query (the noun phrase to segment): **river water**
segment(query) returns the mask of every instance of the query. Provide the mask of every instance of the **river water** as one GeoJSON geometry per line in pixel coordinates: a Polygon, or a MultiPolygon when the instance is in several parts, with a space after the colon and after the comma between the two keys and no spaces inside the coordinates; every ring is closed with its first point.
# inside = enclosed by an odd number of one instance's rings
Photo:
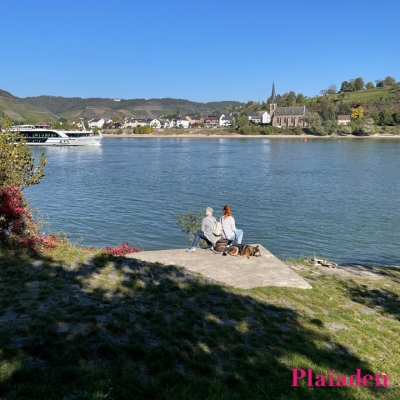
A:
{"type": "Polygon", "coordinates": [[[237,227],[244,230],[244,243],[260,243],[280,258],[307,256],[315,254],[327,257],[332,261],[371,264],[396,264],[400,262],[400,186],[399,182],[400,162],[400,141],[388,139],[312,139],[305,142],[301,139],[190,139],[182,138],[124,139],[105,139],[101,147],[30,148],[36,159],[43,151],[47,158],[46,176],[39,185],[27,188],[25,192],[31,202],[51,224],[43,230],[64,231],[73,242],[79,240],[83,245],[99,247],[117,245],[123,241],[151,250],[187,247],[189,243],[173,216],[197,205],[214,207],[218,219],[225,204],[229,204],[235,217],[237,227]]]}

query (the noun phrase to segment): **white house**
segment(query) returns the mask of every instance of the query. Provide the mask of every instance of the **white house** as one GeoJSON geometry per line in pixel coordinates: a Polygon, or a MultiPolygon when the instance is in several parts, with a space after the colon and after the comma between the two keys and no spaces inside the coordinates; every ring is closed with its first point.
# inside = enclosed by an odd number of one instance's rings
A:
{"type": "Polygon", "coordinates": [[[339,125],[346,125],[350,124],[351,120],[351,116],[349,115],[338,115],[338,121],[337,121],[339,125]]]}
{"type": "Polygon", "coordinates": [[[160,129],[161,127],[161,123],[159,119],[155,119],[151,120],[151,121],[149,125],[154,129],[160,129]]]}
{"type": "Polygon", "coordinates": [[[183,118],[176,118],[178,119],[173,119],[170,124],[170,127],[176,127],[189,128],[189,121],[187,119],[183,118]]]}
{"type": "Polygon", "coordinates": [[[265,111],[263,112],[261,112],[261,116],[260,116],[261,118],[260,123],[263,124],[269,124],[271,121],[271,117],[269,113],[265,111]]]}
{"type": "Polygon", "coordinates": [[[104,118],[100,118],[102,119],[93,119],[88,122],[88,124],[89,128],[93,128],[96,127],[100,129],[104,127],[105,122],[104,118]]]}
{"type": "Polygon", "coordinates": [[[219,125],[220,127],[224,127],[231,126],[232,124],[233,117],[230,115],[226,115],[222,114],[219,119],[219,125]]]}

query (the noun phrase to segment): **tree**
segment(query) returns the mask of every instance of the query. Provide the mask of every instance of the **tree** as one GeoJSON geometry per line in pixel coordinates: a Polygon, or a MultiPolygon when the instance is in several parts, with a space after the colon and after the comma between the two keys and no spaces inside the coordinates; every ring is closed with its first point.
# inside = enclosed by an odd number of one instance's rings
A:
{"type": "Polygon", "coordinates": [[[339,124],[338,123],[336,119],[334,120],[328,120],[323,123],[323,127],[324,127],[327,134],[329,135],[337,133],[339,124]]]}
{"type": "Polygon", "coordinates": [[[252,133],[253,128],[249,123],[248,117],[246,113],[244,112],[242,112],[237,122],[238,126],[238,131],[240,134],[247,135],[252,133]]]}
{"type": "Polygon", "coordinates": [[[383,81],[383,85],[386,86],[391,86],[395,84],[396,82],[396,81],[393,77],[389,76],[387,76],[383,81]]]}
{"type": "Polygon", "coordinates": [[[317,113],[309,113],[305,118],[305,119],[308,124],[310,130],[315,134],[321,136],[325,136],[326,134],[325,127],[323,126],[323,122],[321,116],[317,113]]]}
{"type": "Polygon", "coordinates": [[[336,85],[333,84],[329,86],[327,90],[327,94],[335,94],[337,92],[337,88],[336,85]]]}
{"type": "Polygon", "coordinates": [[[341,87],[340,92],[351,92],[355,90],[354,87],[354,80],[349,81],[351,82],[346,81],[342,82],[342,83],[341,87]]]}
{"type": "Polygon", "coordinates": [[[337,114],[335,105],[332,102],[328,101],[324,101],[320,103],[320,109],[319,114],[324,121],[328,121],[328,120],[332,121],[336,120],[336,118],[337,114]]]}
{"type": "Polygon", "coordinates": [[[291,91],[287,94],[286,105],[290,107],[290,106],[294,106],[296,103],[296,95],[294,91],[291,91]]]}
{"type": "Polygon", "coordinates": [[[38,184],[44,176],[44,172],[43,168],[46,164],[46,159],[44,154],[41,155],[37,166],[35,166],[35,161],[24,138],[22,138],[19,132],[11,130],[12,121],[4,114],[5,121],[3,125],[4,130],[0,132],[0,187],[17,187],[21,189],[34,184],[38,184]]]}
{"type": "Polygon", "coordinates": [[[354,84],[354,89],[357,90],[363,90],[365,85],[363,78],[359,77],[355,79],[354,84]]]}
{"type": "Polygon", "coordinates": [[[383,126],[389,125],[393,125],[394,123],[393,116],[389,109],[383,109],[379,114],[379,124],[383,126]]]}
{"type": "Polygon", "coordinates": [[[396,125],[400,125],[400,110],[396,111],[393,115],[393,118],[394,122],[396,125]]]}
{"type": "Polygon", "coordinates": [[[364,117],[364,108],[361,106],[358,107],[353,109],[352,108],[351,117],[353,119],[360,119],[364,117]]]}
{"type": "Polygon", "coordinates": [[[301,93],[299,93],[296,98],[296,104],[300,106],[303,105],[305,105],[306,101],[305,96],[301,93]]]}
{"type": "Polygon", "coordinates": [[[374,82],[368,82],[366,85],[366,89],[371,89],[375,87],[373,83],[374,82]]]}
{"type": "Polygon", "coordinates": [[[349,104],[347,103],[340,103],[338,107],[338,115],[350,115],[351,113],[351,108],[349,104]]]}
{"type": "Polygon", "coordinates": [[[374,133],[374,122],[371,118],[363,119],[365,118],[362,118],[354,120],[351,123],[352,130],[354,135],[363,136],[367,136],[374,133]]]}
{"type": "Polygon", "coordinates": [[[377,112],[372,112],[370,115],[371,119],[373,120],[375,124],[378,124],[379,122],[379,113],[377,112]]]}

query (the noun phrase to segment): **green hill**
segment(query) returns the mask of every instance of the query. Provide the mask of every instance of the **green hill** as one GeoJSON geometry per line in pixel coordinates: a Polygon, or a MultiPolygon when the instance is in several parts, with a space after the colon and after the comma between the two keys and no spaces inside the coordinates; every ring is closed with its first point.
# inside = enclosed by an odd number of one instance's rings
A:
{"type": "Polygon", "coordinates": [[[49,96],[45,95],[33,97],[19,98],[6,91],[0,89],[0,120],[3,113],[7,114],[10,118],[16,121],[30,122],[35,123],[39,121],[57,121],[62,117],[68,120],[78,119],[84,117],[89,119],[102,117],[111,118],[115,116],[128,117],[142,116],[145,117],[156,117],[162,115],[169,115],[177,113],[184,114],[194,113],[203,114],[208,114],[217,111],[225,110],[231,107],[238,107],[245,104],[237,101],[224,101],[203,103],[199,102],[194,102],[183,99],[166,98],[160,99],[131,99],[127,100],[123,99],[118,100],[106,98],[82,98],[76,97],[70,98],[58,96],[49,96]]]}
{"type": "Polygon", "coordinates": [[[0,117],[4,114],[8,115],[12,119],[16,121],[32,122],[45,121],[56,121],[59,119],[58,116],[53,114],[53,113],[38,106],[33,105],[25,100],[14,96],[8,92],[0,89],[0,117]]]}
{"type": "Polygon", "coordinates": [[[24,99],[34,106],[48,110],[57,115],[68,119],[72,119],[81,117],[94,118],[103,117],[124,116],[128,117],[141,116],[155,117],[161,115],[166,115],[178,112],[182,114],[193,113],[207,114],[219,110],[227,109],[232,106],[237,107],[245,103],[234,101],[224,101],[203,103],[190,101],[183,99],[165,98],[161,99],[131,99],[127,100],[123,99],[117,101],[113,99],[99,98],[89,98],[85,99],[77,97],[70,98],[51,96],[40,96],[36,97],[28,97],[24,99]]]}
{"type": "Polygon", "coordinates": [[[400,87],[396,85],[389,87],[377,88],[367,89],[351,92],[339,93],[331,96],[338,101],[342,99],[346,101],[363,103],[376,100],[383,101],[389,100],[399,96],[400,94],[400,87]]]}

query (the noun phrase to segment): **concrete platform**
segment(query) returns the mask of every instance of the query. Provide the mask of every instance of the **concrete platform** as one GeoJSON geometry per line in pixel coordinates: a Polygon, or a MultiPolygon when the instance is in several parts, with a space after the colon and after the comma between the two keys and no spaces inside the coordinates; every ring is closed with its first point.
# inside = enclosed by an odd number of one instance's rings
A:
{"type": "Polygon", "coordinates": [[[261,257],[251,257],[250,259],[243,257],[222,256],[222,253],[215,253],[211,251],[198,248],[196,252],[188,253],[186,249],[153,251],[146,251],[127,255],[127,257],[134,258],[149,262],[157,262],[167,265],[173,265],[183,267],[190,271],[199,273],[206,277],[230,286],[243,289],[249,289],[257,287],[273,286],[311,289],[311,286],[302,278],[266,249],[260,245],[261,257]]]}

